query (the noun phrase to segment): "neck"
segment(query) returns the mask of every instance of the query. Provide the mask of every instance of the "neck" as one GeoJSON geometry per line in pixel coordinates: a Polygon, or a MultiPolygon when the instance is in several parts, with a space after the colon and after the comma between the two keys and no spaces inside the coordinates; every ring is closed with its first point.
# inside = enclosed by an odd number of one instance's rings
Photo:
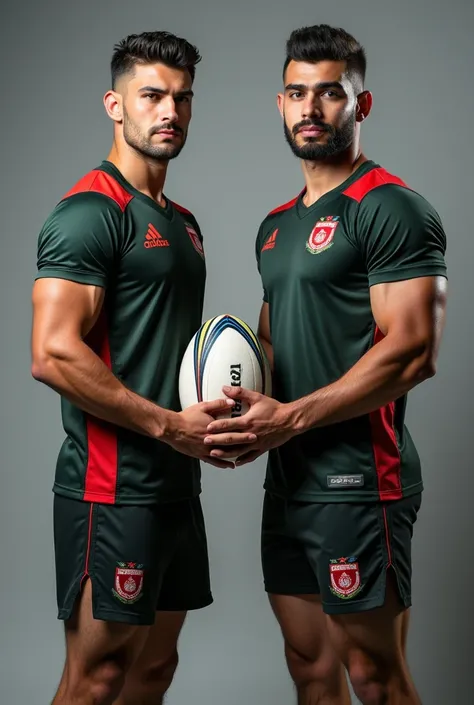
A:
{"type": "Polygon", "coordinates": [[[141,154],[132,148],[127,144],[121,144],[115,141],[107,158],[112,163],[117,167],[125,179],[135,188],[157,202],[160,206],[165,206],[165,200],[163,196],[163,192],[166,176],[168,164],[167,160],[158,161],[147,157],[141,154]]]}
{"type": "Polygon", "coordinates": [[[303,198],[303,202],[308,206],[314,203],[326,193],[337,187],[347,179],[367,159],[353,144],[349,149],[335,157],[322,161],[303,161],[302,166],[306,187],[306,192],[303,198]]]}

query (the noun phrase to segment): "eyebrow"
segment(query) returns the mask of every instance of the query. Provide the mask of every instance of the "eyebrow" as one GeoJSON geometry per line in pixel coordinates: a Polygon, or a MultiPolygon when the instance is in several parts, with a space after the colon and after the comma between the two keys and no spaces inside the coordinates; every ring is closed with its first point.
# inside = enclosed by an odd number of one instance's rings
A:
{"type": "MultiPolygon", "coordinates": [[[[321,82],[314,84],[313,88],[317,90],[325,90],[335,88],[344,92],[345,92],[343,87],[341,83],[337,81],[330,82],[321,82]]],[[[302,91],[307,89],[311,86],[304,84],[290,83],[285,86],[285,90],[295,90],[302,91]]]]}
{"type": "Polygon", "coordinates": [[[173,92],[154,86],[145,86],[140,88],[140,92],[154,93],[160,95],[165,95],[172,94],[178,96],[194,96],[192,89],[187,89],[173,93],[173,92]]]}

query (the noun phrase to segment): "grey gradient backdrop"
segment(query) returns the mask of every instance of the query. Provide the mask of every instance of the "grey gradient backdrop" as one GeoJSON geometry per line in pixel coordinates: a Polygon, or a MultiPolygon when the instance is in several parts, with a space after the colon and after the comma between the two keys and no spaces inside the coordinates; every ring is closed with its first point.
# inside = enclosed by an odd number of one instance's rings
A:
{"type": "MultiPolygon", "coordinates": [[[[2,75],[1,306],[1,474],[0,701],[9,705],[41,705],[49,703],[59,678],[63,657],[62,625],[56,620],[51,517],[53,466],[63,437],[57,396],[30,379],[30,292],[35,270],[36,236],[43,221],[62,193],[108,153],[112,130],[100,102],[109,82],[108,63],[114,42],[129,32],[161,28],[183,35],[199,45],[204,57],[197,73],[195,111],[187,148],[170,169],[166,193],[196,212],[205,235],[209,273],[205,316],[231,311],[255,325],[262,295],[254,260],[254,237],[259,223],[268,210],[295,195],[303,184],[298,164],[286,146],[275,104],[287,35],[298,26],[323,21],[344,26],[367,46],[369,65],[367,86],[374,91],[374,110],[363,129],[364,151],[424,194],[440,212],[448,233],[450,284],[449,316],[437,376],[411,395],[408,420],[423,459],[426,491],[414,542],[414,608],[409,646],[411,666],[425,704],[442,705],[468,701],[474,690],[474,673],[470,661],[474,616],[472,586],[472,322],[474,244],[472,222],[473,11],[468,2],[351,0],[321,4],[308,0],[277,0],[229,2],[186,0],[164,3],[134,0],[35,3],[30,0],[3,8],[1,55],[2,75]]],[[[168,703],[289,705],[294,701],[284,662],[280,635],[262,589],[259,559],[259,530],[264,459],[235,473],[204,467],[204,506],[208,524],[215,605],[189,618],[181,640],[181,663],[168,703]]]]}

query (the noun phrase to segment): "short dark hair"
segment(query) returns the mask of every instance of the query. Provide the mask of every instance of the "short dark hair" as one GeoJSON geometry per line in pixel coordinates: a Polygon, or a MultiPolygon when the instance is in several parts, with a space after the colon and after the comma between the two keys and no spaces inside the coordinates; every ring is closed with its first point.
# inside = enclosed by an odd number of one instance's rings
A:
{"type": "Polygon", "coordinates": [[[303,61],[313,63],[326,60],[339,61],[345,61],[349,72],[359,74],[363,86],[365,80],[366,68],[366,55],[365,50],[357,40],[343,29],[321,24],[297,29],[292,32],[286,44],[286,58],[283,71],[284,77],[290,61],[303,61]]]}
{"type": "Polygon", "coordinates": [[[193,81],[195,76],[195,65],[201,61],[201,57],[197,48],[184,39],[166,31],[153,31],[129,35],[115,45],[111,62],[111,68],[112,88],[115,88],[118,78],[127,73],[133,71],[134,66],[139,64],[162,63],[172,68],[184,68],[188,70],[193,81]]]}

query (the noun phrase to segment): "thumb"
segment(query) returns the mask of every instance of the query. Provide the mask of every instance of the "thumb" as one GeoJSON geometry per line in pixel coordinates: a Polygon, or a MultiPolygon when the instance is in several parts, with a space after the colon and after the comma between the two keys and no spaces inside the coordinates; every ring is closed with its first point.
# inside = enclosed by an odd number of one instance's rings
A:
{"type": "Polygon", "coordinates": [[[211,414],[220,411],[227,410],[234,405],[234,400],[227,398],[222,398],[214,400],[211,401],[201,402],[200,406],[202,411],[206,413],[211,414]]]}
{"type": "Polygon", "coordinates": [[[259,401],[262,395],[257,392],[242,387],[236,386],[234,387],[224,386],[223,391],[229,398],[236,399],[241,399],[248,402],[250,404],[254,404],[259,401]]]}

